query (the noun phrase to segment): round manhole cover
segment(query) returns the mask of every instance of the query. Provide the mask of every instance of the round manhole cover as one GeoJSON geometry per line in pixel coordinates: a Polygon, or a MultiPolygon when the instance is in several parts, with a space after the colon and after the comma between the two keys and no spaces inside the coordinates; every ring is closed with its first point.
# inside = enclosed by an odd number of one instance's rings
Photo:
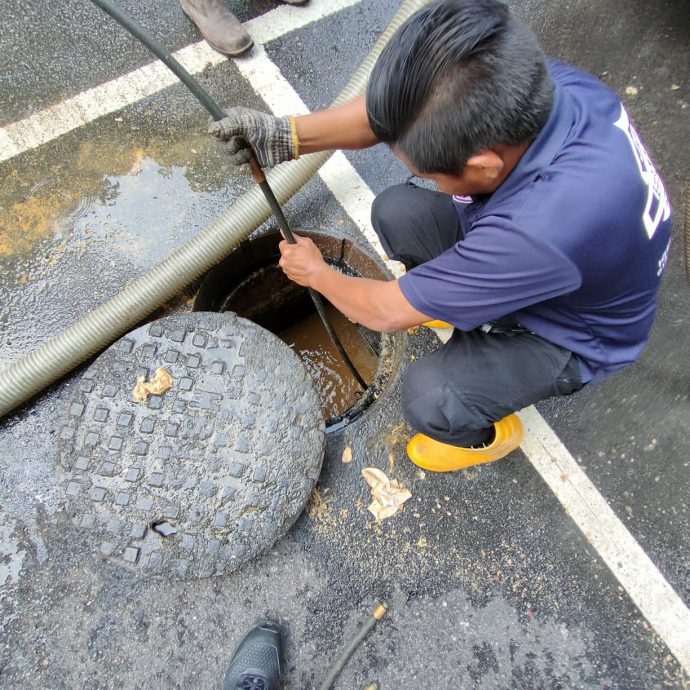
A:
{"type": "Polygon", "coordinates": [[[65,473],[61,480],[72,521],[92,537],[101,553],[132,569],[147,574],[177,577],[201,577],[231,572],[272,545],[289,528],[302,511],[320,472],[325,443],[324,422],[320,403],[307,372],[294,353],[274,335],[235,314],[198,313],[165,318],[142,327],[125,336],[103,353],[84,374],[67,408],[67,419],[60,431],[59,456],[65,473]],[[144,404],[133,401],[133,390],[139,376],[149,382],[160,367],[172,375],[172,388],[159,395],[152,394],[144,404]]]}

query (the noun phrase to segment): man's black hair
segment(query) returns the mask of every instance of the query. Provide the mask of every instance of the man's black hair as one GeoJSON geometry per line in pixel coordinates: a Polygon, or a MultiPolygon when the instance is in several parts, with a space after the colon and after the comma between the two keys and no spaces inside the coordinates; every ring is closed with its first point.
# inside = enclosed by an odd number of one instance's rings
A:
{"type": "Polygon", "coordinates": [[[440,0],[427,5],[405,22],[383,50],[374,68],[367,87],[366,104],[370,126],[381,141],[394,145],[418,172],[459,174],[472,155],[498,145],[516,145],[533,139],[545,124],[553,104],[553,85],[547,71],[544,55],[531,31],[510,13],[507,7],[497,0],[440,0]]]}

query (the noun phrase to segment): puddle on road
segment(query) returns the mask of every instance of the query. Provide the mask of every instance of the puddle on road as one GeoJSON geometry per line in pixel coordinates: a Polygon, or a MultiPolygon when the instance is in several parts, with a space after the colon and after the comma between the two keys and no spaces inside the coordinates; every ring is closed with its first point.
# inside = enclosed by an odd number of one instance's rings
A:
{"type": "MultiPolygon", "coordinates": [[[[311,376],[321,399],[326,419],[334,419],[353,406],[361,398],[364,393],[343,360],[325,329],[317,312],[314,312],[277,334],[281,339],[293,348],[305,365],[311,376]]],[[[357,370],[368,385],[373,382],[378,366],[378,358],[369,344],[355,325],[331,305],[327,303],[326,310],[331,323],[357,370]]]]}
{"type": "Polygon", "coordinates": [[[4,183],[0,189],[0,260],[28,255],[41,240],[65,241],[80,220],[89,218],[95,232],[99,223],[117,218],[124,234],[129,230],[130,220],[141,222],[136,233],[144,236],[147,229],[153,243],[157,240],[157,217],[164,217],[170,226],[180,214],[163,207],[172,203],[179,210],[181,198],[189,203],[193,197],[210,193],[227,184],[228,166],[205,133],[185,133],[184,138],[152,139],[133,145],[125,145],[113,138],[103,137],[76,142],[73,147],[63,142],[34,151],[2,164],[0,170],[4,183]],[[141,218],[131,210],[136,205],[141,208],[141,218]]]}
{"type": "MultiPolygon", "coordinates": [[[[204,133],[179,132],[167,139],[137,135],[135,145],[123,146],[112,123],[88,139],[83,132],[68,135],[45,147],[0,164],[0,175],[7,174],[0,194],[0,262],[0,360],[10,361],[75,320],[74,304],[84,313],[107,300],[116,290],[162,260],[213,218],[245,189],[254,185],[249,174],[232,170],[219,146],[204,133]]],[[[292,345],[307,367],[321,395],[326,419],[335,419],[358,403],[364,394],[339,355],[304,292],[304,310],[292,314],[283,303],[275,305],[275,284],[272,280],[265,291],[268,308],[291,317],[271,329],[292,345]]],[[[331,307],[329,314],[359,372],[370,386],[375,378],[380,360],[355,325],[331,307]]],[[[253,308],[257,308],[257,291],[239,291],[253,308]]]]}

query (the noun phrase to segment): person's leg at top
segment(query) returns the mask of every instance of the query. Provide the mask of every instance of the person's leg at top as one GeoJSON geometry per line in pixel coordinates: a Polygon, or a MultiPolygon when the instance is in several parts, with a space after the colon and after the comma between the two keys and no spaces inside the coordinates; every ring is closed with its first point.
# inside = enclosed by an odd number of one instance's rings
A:
{"type": "MultiPolygon", "coordinates": [[[[184,12],[197,27],[205,40],[216,51],[227,56],[238,56],[248,51],[253,45],[252,38],[243,25],[232,13],[224,0],[180,0],[180,4],[184,12]]],[[[285,4],[298,5],[304,4],[309,0],[279,0],[285,4]]]]}

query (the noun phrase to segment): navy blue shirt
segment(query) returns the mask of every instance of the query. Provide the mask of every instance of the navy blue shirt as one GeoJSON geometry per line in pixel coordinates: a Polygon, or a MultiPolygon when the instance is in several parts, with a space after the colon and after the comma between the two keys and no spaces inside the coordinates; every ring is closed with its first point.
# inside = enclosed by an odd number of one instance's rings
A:
{"type": "Polygon", "coordinates": [[[488,321],[508,315],[538,335],[577,354],[584,382],[600,380],[638,358],[652,326],[657,291],[670,246],[671,210],[663,184],[619,99],[596,78],[564,63],[552,61],[548,65],[555,85],[555,102],[547,123],[500,187],[491,195],[481,199],[455,198],[463,239],[438,257],[409,271],[399,282],[403,294],[416,309],[433,318],[447,321],[463,330],[471,330],[488,321]]]}

